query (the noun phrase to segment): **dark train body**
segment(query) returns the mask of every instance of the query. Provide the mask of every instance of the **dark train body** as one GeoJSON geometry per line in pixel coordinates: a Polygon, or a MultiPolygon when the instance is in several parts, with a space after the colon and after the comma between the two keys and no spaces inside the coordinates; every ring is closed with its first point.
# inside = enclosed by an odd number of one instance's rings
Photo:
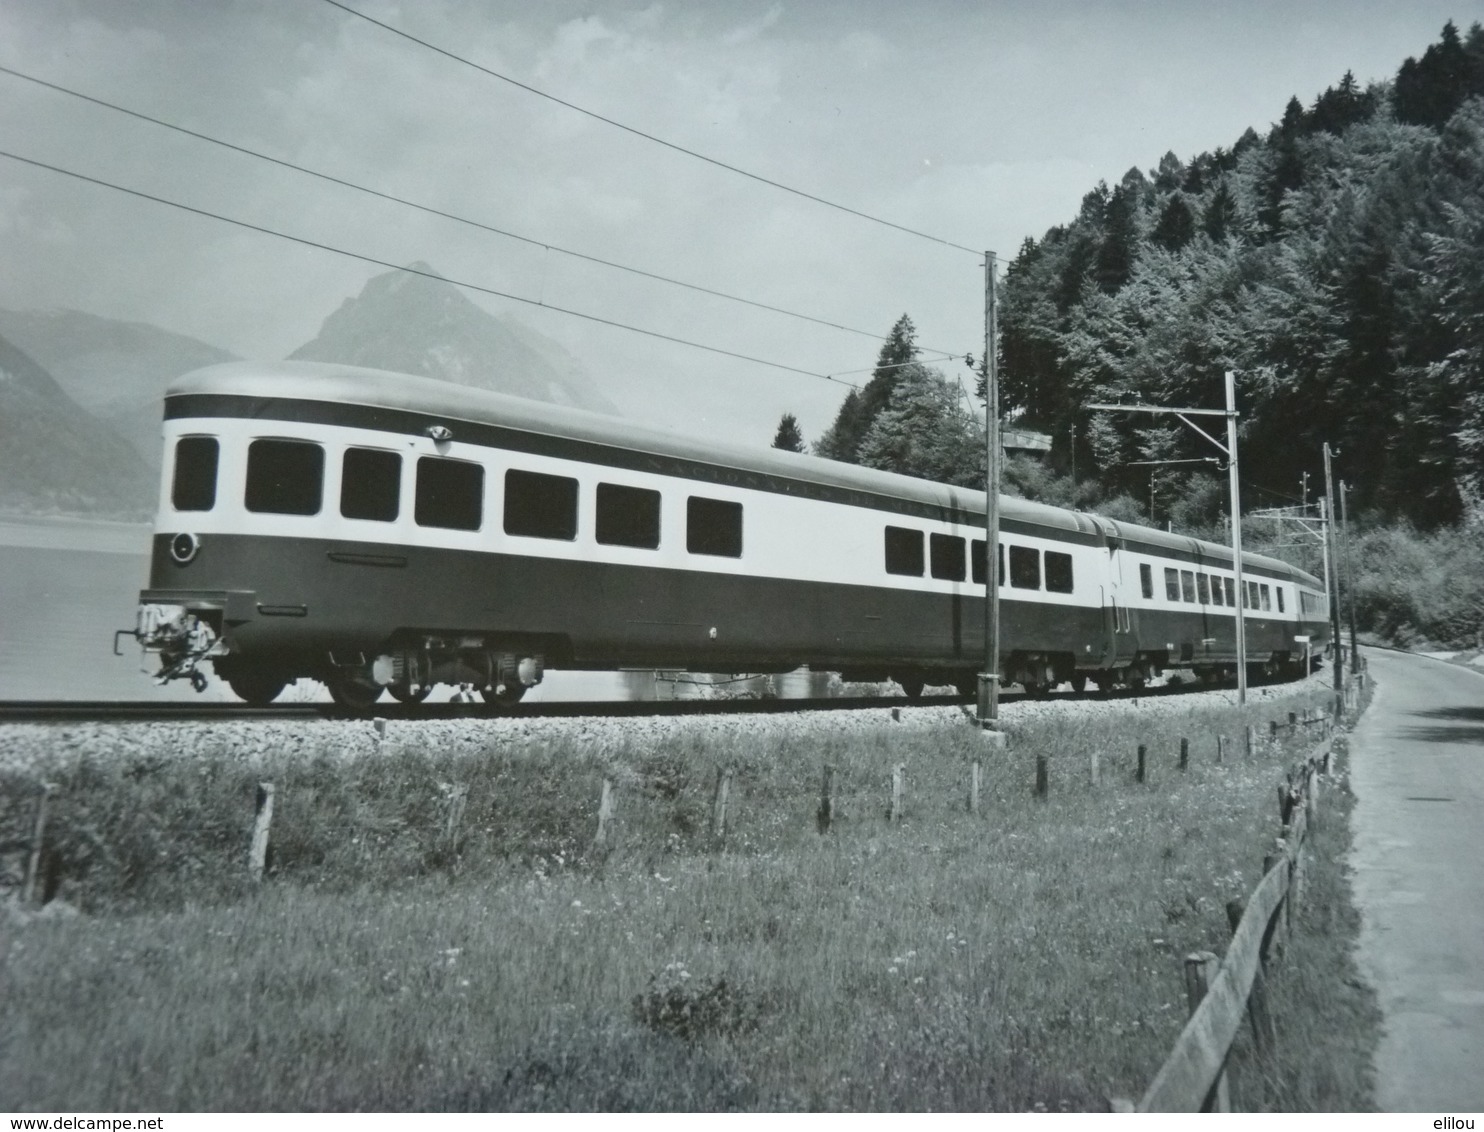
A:
{"type": "MultiPolygon", "coordinates": [[[[512,703],[549,668],[651,667],[713,672],[785,671],[805,664],[856,679],[896,678],[912,694],[926,682],[972,688],[984,646],[984,494],[785,452],[714,446],[598,415],[399,374],[334,365],[231,363],[182,377],[166,395],[164,472],[149,588],[142,593],[137,636],[162,657],[161,677],[190,676],[208,660],[244,699],[266,701],[296,677],[322,678],[340,703],[365,708],[383,691],[416,701],[436,682],[473,684],[494,702],[512,703]]],[[[1235,669],[1235,612],[1229,548],[1142,527],[1008,498],[1002,499],[1002,673],[1035,692],[1061,682],[1136,683],[1175,665],[1212,677],[1235,669]]],[[[1246,555],[1248,660],[1255,668],[1296,669],[1327,641],[1326,603],[1318,580],[1275,559],[1246,555]]]]}

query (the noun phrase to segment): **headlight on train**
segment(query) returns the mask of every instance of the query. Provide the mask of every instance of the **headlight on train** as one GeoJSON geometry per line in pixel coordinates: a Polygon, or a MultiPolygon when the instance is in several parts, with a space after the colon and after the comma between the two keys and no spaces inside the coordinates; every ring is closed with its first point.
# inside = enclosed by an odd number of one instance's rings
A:
{"type": "Polygon", "coordinates": [[[200,548],[200,540],[198,536],[192,533],[182,532],[175,535],[171,540],[169,547],[170,555],[175,562],[182,565],[187,564],[195,558],[200,548]]]}

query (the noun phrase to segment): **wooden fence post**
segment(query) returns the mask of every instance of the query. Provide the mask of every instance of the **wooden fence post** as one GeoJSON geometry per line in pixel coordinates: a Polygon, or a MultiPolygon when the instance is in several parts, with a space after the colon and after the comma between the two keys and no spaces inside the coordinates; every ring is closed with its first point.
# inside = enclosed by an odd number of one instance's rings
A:
{"type": "Polygon", "coordinates": [[[1146,773],[1146,745],[1140,744],[1137,748],[1136,782],[1141,783],[1145,783],[1146,773]]]}
{"type": "Polygon", "coordinates": [[[608,827],[614,813],[614,786],[612,780],[605,775],[602,781],[598,819],[598,824],[594,840],[594,846],[599,849],[606,847],[608,839],[608,827]]]}
{"type": "Polygon", "coordinates": [[[373,720],[373,754],[379,754],[386,737],[386,732],[387,720],[383,717],[375,717],[373,720]]]}
{"type": "Polygon", "coordinates": [[[1246,750],[1245,754],[1248,759],[1255,757],[1257,745],[1257,731],[1255,726],[1250,724],[1245,727],[1246,746],[1246,750]]]}
{"type": "Polygon", "coordinates": [[[1035,796],[1043,799],[1047,797],[1049,788],[1048,773],[1048,764],[1046,754],[1037,754],[1036,760],[1035,783],[1035,796]]]}
{"type": "Polygon", "coordinates": [[[466,783],[453,787],[449,796],[449,809],[446,822],[445,835],[449,852],[453,854],[458,852],[460,826],[466,806],[469,787],[466,783]]]}
{"type": "Polygon", "coordinates": [[[1226,737],[1223,735],[1218,735],[1216,741],[1217,745],[1216,750],[1216,761],[1219,765],[1224,762],[1226,742],[1226,737]]]}
{"type": "Polygon", "coordinates": [[[820,804],[817,811],[817,829],[822,834],[829,831],[833,816],[833,805],[832,796],[833,790],[834,768],[830,765],[826,764],[823,768],[820,804]]]}
{"type": "Polygon", "coordinates": [[[255,882],[260,882],[264,876],[274,805],[275,787],[272,782],[259,783],[256,798],[256,814],[252,834],[249,853],[249,870],[251,879],[255,882]]]}
{"type": "Polygon", "coordinates": [[[1290,735],[1297,733],[1299,724],[1298,721],[1298,713],[1295,711],[1288,711],[1288,730],[1290,735]]]}
{"type": "Polygon", "coordinates": [[[724,840],[725,834],[728,802],[732,779],[732,769],[718,766],[717,779],[713,801],[711,823],[711,838],[718,843],[724,840]]]}
{"type": "Polygon", "coordinates": [[[41,866],[42,853],[50,799],[55,787],[50,783],[46,783],[41,786],[38,794],[28,855],[22,885],[21,902],[23,906],[34,903],[41,866]]]}
{"type": "MultiPolygon", "coordinates": [[[[1193,1014],[1204,999],[1219,970],[1219,958],[1211,952],[1197,952],[1185,956],[1184,965],[1188,1013],[1193,1014]]],[[[1231,1113],[1227,1073],[1224,1064],[1202,1106],[1201,1112],[1231,1113]]]]}
{"type": "MultiPolygon", "coordinates": [[[[1276,1040],[1275,1028],[1267,1006],[1263,963],[1258,963],[1247,1001],[1247,1012],[1256,1047],[1261,1054],[1270,1049],[1276,1040]]],[[[1245,902],[1239,898],[1227,902],[1226,911],[1231,931],[1235,935],[1245,911],[1245,902]]]]}
{"type": "Polygon", "coordinates": [[[905,764],[897,764],[892,770],[892,784],[890,808],[888,814],[889,821],[894,824],[902,820],[903,783],[905,768],[905,764]]]}
{"type": "Polygon", "coordinates": [[[982,761],[976,758],[972,761],[970,769],[970,784],[968,805],[969,813],[977,815],[979,812],[982,769],[982,761]]]}
{"type": "MultiPolygon", "coordinates": [[[[1270,955],[1280,955],[1286,947],[1285,919],[1281,906],[1278,913],[1274,915],[1265,938],[1262,959],[1265,965],[1268,961],[1270,955]]],[[[1263,874],[1265,875],[1287,859],[1280,851],[1279,853],[1266,854],[1263,861],[1263,874]]]]}
{"type": "Polygon", "coordinates": [[[1189,753],[1189,739],[1182,737],[1180,741],[1180,749],[1178,766],[1181,771],[1185,771],[1188,769],[1189,753]]]}
{"type": "Polygon", "coordinates": [[[1279,738],[1279,723],[1275,720],[1271,720],[1269,727],[1269,740],[1273,743],[1277,743],[1279,738]]]}

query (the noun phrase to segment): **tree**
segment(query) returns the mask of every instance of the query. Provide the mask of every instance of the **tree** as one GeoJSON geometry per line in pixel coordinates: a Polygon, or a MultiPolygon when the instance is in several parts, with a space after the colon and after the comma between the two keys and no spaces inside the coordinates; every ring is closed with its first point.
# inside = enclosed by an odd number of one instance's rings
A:
{"type": "Polygon", "coordinates": [[[1195,218],[1183,194],[1177,191],[1172,193],[1150,234],[1150,240],[1169,251],[1180,251],[1195,235],[1195,218]]]}
{"type": "Polygon", "coordinates": [[[875,419],[860,444],[860,463],[865,466],[959,486],[975,486],[983,483],[983,434],[974,415],[968,411],[957,385],[949,382],[936,370],[915,363],[903,368],[887,406],[875,419]]]}
{"type": "Polygon", "coordinates": [[[790,413],[785,413],[782,417],[776,431],[772,446],[777,449],[798,453],[804,452],[805,448],[804,441],[795,416],[790,413]]]}
{"type": "Polygon", "coordinates": [[[1236,234],[1235,228],[1237,217],[1236,202],[1225,178],[1219,181],[1206,207],[1203,218],[1203,229],[1214,242],[1220,242],[1236,234]]]}
{"type": "Polygon", "coordinates": [[[847,395],[835,420],[814,448],[817,455],[845,462],[860,463],[859,452],[861,441],[878,415],[889,403],[892,392],[899,380],[901,371],[915,361],[918,352],[915,343],[916,329],[909,316],[904,313],[896,322],[878,354],[877,364],[869,381],[859,391],[853,390],[847,395]]]}

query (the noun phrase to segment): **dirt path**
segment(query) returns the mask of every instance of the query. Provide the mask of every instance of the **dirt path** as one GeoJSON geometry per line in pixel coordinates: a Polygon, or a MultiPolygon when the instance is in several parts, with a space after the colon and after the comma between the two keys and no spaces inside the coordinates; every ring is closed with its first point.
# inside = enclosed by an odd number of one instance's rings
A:
{"type": "Polygon", "coordinates": [[[1385,1031],[1376,1061],[1378,1103],[1383,1110],[1456,1113],[1484,1111],[1484,676],[1443,662],[1371,649],[1369,655],[1378,693],[1355,733],[1351,745],[1352,784],[1356,794],[1354,867],[1362,924],[1359,951],[1360,966],[1378,990],[1385,1031]]]}

